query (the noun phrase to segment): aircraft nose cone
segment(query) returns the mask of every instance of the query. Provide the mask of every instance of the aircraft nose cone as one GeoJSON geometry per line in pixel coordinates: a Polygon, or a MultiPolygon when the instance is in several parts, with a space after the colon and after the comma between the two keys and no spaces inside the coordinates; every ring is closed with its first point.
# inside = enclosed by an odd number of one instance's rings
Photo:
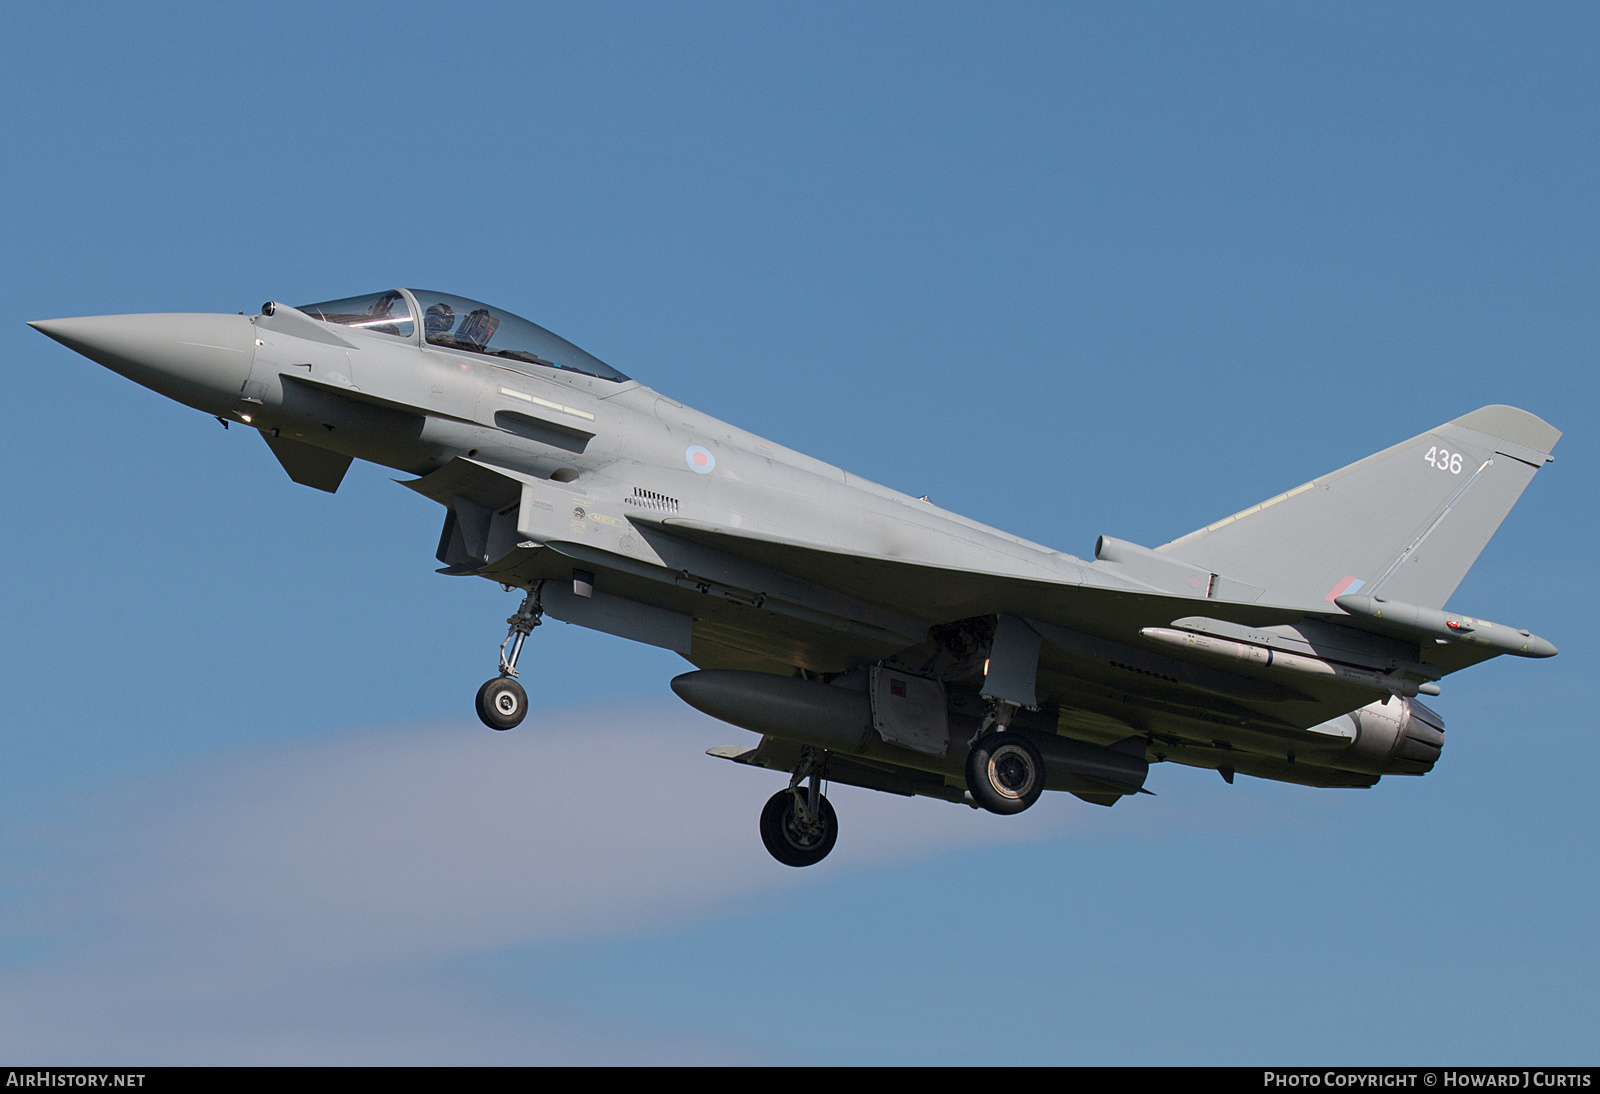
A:
{"type": "Polygon", "coordinates": [[[255,347],[255,328],[245,316],[201,313],[159,313],[68,318],[30,322],[30,326],[67,347],[159,393],[209,413],[221,414],[233,407],[250,373],[255,347]]]}

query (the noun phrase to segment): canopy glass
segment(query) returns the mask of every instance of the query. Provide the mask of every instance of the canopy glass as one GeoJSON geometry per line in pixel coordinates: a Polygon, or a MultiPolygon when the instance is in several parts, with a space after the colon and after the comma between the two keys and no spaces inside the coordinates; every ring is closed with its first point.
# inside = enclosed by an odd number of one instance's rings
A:
{"type": "MultiPolygon", "coordinates": [[[[564,370],[620,383],[630,378],[557,335],[513,313],[470,299],[428,290],[409,289],[421,307],[424,337],[429,344],[456,351],[492,356],[511,366],[533,365],[564,370]]],[[[369,295],[305,305],[298,309],[318,319],[402,338],[414,337],[415,319],[404,295],[396,289],[369,295]]]]}

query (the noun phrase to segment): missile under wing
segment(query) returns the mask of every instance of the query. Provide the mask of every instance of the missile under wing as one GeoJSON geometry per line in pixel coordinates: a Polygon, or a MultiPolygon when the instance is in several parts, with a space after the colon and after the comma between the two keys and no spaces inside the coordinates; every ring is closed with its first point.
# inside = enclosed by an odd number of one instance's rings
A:
{"type": "Polygon", "coordinates": [[[443,292],[399,289],[298,307],[268,303],[259,314],[102,316],[34,323],[43,333],[149,388],[260,435],[294,481],[335,492],[354,458],[403,471],[406,486],[444,509],[436,556],[443,574],[483,577],[523,591],[493,677],[478,691],[478,715],[495,730],[515,727],[528,709],[518,670],[525,644],[545,615],[676,651],[695,667],[671,683],[690,705],[761,735],[756,743],[712,750],[715,756],[788,775],[759,824],[767,849],[790,866],[818,862],[834,846],[838,821],[822,790],[825,780],[1019,813],[1050,788],[1105,806],[1143,791],[1151,764],[1168,761],[1320,787],[1369,787],[1386,775],[1424,775],[1442,754],[1444,721],[1421,697],[1439,695],[1444,676],[1499,654],[1546,658],[1556,648],[1530,631],[1445,609],[1448,599],[1561,435],[1523,409],[1487,406],[1153,549],[1103,535],[1084,560],[979,524],[752,435],[661,395],[540,326],[502,309],[443,292]]]}

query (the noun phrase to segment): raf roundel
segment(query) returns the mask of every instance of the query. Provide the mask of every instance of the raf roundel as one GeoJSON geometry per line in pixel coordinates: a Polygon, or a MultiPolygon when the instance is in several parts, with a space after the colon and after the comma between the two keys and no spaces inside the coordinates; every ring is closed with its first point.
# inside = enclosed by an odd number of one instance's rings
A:
{"type": "Polygon", "coordinates": [[[715,458],[711,452],[705,448],[697,445],[686,448],[685,457],[688,468],[698,474],[708,474],[715,468],[715,458]]]}

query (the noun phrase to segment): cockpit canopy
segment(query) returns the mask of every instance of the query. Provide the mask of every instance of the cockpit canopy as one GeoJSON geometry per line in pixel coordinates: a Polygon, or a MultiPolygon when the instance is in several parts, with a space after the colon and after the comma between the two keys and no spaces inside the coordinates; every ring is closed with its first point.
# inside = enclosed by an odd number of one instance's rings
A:
{"type": "Polygon", "coordinates": [[[428,290],[391,290],[381,293],[304,305],[298,309],[316,319],[409,340],[415,338],[416,320],[407,292],[420,308],[425,341],[450,350],[496,357],[513,367],[528,364],[574,372],[620,383],[630,378],[553,333],[510,312],[464,298],[428,290]]]}
{"type": "Polygon", "coordinates": [[[404,295],[396,289],[385,292],[298,306],[298,310],[323,321],[408,339],[414,336],[415,326],[410,307],[404,295]]]}

